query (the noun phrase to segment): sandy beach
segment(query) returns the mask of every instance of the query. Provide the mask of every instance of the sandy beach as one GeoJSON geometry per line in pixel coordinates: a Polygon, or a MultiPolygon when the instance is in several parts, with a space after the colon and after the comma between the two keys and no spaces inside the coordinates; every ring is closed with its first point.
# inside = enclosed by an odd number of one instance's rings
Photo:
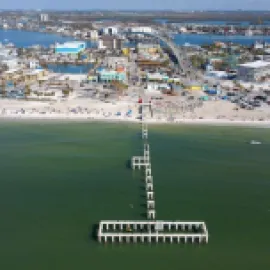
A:
{"type": "MultiPolygon", "coordinates": [[[[3,100],[0,101],[0,120],[15,120],[20,121],[24,120],[57,121],[103,121],[116,123],[120,122],[139,123],[140,119],[139,108],[141,106],[133,101],[123,100],[115,102],[107,103],[99,101],[86,99],[54,102],[3,100]]],[[[266,110],[255,111],[239,110],[235,110],[235,106],[231,103],[223,101],[210,101],[201,106],[196,107],[189,111],[184,111],[176,107],[173,109],[165,104],[155,103],[152,104],[152,114],[148,107],[145,107],[144,112],[146,122],[150,124],[185,124],[208,125],[226,125],[243,126],[266,127],[270,127],[270,113],[266,110]]]]}

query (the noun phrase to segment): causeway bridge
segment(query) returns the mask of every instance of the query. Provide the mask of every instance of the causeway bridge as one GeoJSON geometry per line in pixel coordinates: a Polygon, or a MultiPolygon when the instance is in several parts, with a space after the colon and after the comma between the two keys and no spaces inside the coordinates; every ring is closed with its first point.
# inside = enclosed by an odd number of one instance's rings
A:
{"type": "Polygon", "coordinates": [[[154,37],[166,44],[167,46],[175,57],[177,61],[178,67],[178,71],[187,74],[192,80],[203,81],[203,77],[201,73],[193,67],[192,66],[190,62],[184,49],[176,45],[174,41],[170,38],[166,31],[169,31],[166,29],[161,29],[163,28],[159,29],[155,29],[154,28],[152,32],[132,32],[124,31],[123,34],[137,34],[154,37]]]}

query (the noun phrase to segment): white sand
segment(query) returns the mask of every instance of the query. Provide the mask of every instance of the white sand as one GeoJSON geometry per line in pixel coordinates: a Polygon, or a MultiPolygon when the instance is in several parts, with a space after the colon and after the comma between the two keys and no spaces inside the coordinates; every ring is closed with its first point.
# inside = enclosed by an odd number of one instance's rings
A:
{"type": "MultiPolygon", "coordinates": [[[[108,103],[87,99],[78,99],[61,102],[42,102],[7,100],[0,100],[0,118],[8,120],[14,119],[21,120],[62,120],[91,121],[126,122],[139,122],[138,105],[132,101],[118,101],[115,103],[108,103]],[[127,115],[128,110],[132,110],[131,114],[127,115]],[[118,112],[122,115],[117,115],[118,112]]],[[[168,113],[155,113],[155,104],[153,104],[154,110],[154,118],[150,117],[150,112],[146,111],[146,121],[151,124],[195,124],[218,125],[240,125],[262,127],[270,127],[270,110],[267,108],[253,111],[241,110],[235,111],[235,104],[225,101],[210,101],[204,103],[204,107],[195,108],[193,112],[174,111],[172,119],[168,113]]]]}

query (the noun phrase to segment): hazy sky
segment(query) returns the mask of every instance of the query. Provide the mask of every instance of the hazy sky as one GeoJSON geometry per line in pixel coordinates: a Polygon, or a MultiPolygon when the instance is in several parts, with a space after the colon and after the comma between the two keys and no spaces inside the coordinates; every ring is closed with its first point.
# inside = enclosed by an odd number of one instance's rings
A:
{"type": "Polygon", "coordinates": [[[1,4],[0,8],[3,9],[76,9],[80,10],[87,9],[136,9],[154,9],[188,10],[196,10],[209,9],[214,10],[218,9],[223,10],[242,9],[247,10],[270,10],[270,0],[91,0],[27,0],[7,0],[9,1],[0,0],[1,4]]]}

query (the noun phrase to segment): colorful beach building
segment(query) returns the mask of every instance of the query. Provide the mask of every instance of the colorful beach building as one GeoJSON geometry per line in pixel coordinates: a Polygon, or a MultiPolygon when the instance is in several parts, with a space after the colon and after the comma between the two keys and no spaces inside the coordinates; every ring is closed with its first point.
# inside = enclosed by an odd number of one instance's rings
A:
{"type": "Polygon", "coordinates": [[[99,82],[104,82],[119,81],[124,82],[126,79],[126,72],[122,71],[112,70],[100,69],[102,70],[97,70],[99,82]]]}
{"type": "Polygon", "coordinates": [[[77,54],[84,51],[86,48],[86,43],[82,41],[71,41],[73,42],[68,42],[61,44],[57,43],[55,46],[55,53],[60,54],[77,54]]]}

